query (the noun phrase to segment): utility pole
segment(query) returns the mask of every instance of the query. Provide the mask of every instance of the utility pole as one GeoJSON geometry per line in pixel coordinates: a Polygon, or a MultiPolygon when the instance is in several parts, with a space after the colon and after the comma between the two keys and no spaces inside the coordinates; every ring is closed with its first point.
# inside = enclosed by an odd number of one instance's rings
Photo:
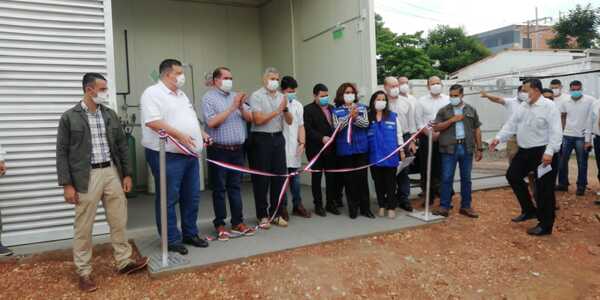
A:
{"type": "Polygon", "coordinates": [[[539,33],[538,26],[539,22],[538,13],[538,9],[536,5],[535,10],[535,37],[536,45],[535,47],[536,49],[539,48],[539,36],[538,31],[539,33]]]}
{"type": "Polygon", "coordinates": [[[526,47],[522,47],[530,49],[535,48],[539,48],[539,43],[538,32],[540,32],[544,30],[539,30],[539,22],[543,22],[545,23],[549,21],[551,22],[552,21],[552,17],[546,17],[540,18],[538,15],[538,9],[539,8],[535,7],[535,19],[531,20],[527,20],[522,23],[526,23],[526,31],[527,39],[529,43],[526,47]],[[533,42],[531,38],[531,34],[535,34],[535,45],[533,45],[533,42]],[[532,26],[535,26],[534,30],[530,30],[532,26]]]}

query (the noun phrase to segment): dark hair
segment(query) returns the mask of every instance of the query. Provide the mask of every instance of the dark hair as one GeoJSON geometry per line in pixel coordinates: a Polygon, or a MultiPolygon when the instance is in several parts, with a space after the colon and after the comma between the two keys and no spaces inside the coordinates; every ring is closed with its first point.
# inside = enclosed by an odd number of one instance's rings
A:
{"type": "Polygon", "coordinates": [[[582,82],[578,80],[575,80],[571,82],[570,85],[571,89],[574,85],[575,86],[581,87],[582,86],[582,82]]]}
{"type": "Polygon", "coordinates": [[[462,85],[458,84],[454,84],[450,87],[449,91],[458,90],[462,96],[464,93],[464,89],[462,85]]]}
{"type": "Polygon", "coordinates": [[[327,86],[321,83],[317,83],[313,88],[313,95],[317,96],[320,92],[327,92],[328,90],[327,86]]]}
{"type": "Polygon", "coordinates": [[[543,91],[543,87],[542,83],[539,79],[535,78],[536,79],[531,79],[527,82],[529,83],[531,88],[534,89],[538,90],[541,93],[543,91]]]}
{"type": "Polygon", "coordinates": [[[542,93],[553,93],[552,89],[547,88],[543,88],[542,91],[542,93]]]}
{"type": "Polygon", "coordinates": [[[553,79],[552,81],[551,79],[550,85],[562,85],[561,81],[557,79],[553,79]]]}
{"type": "Polygon", "coordinates": [[[347,82],[339,86],[336,93],[336,98],[335,96],[334,102],[336,106],[340,106],[345,104],[344,97],[345,91],[348,87],[352,88],[355,94],[355,98],[354,102],[357,103],[358,101],[358,91],[355,85],[351,83],[347,82]]]}
{"type": "Polygon", "coordinates": [[[298,84],[296,80],[291,76],[284,76],[281,80],[281,85],[280,83],[281,89],[282,90],[284,90],[289,88],[296,89],[298,86],[298,84]]]}
{"type": "Polygon", "coordinates": [[[159,66],[159,73],[161,76],[168,72],[172,70],[173,66],[182,66],[182,64],[179,60],[173,59],[166,59],[162,61],[159,66]]]}
{"type": "Polygon", "coordinates": [[[371,96],[369,104],[369,111],[368,109],[369,120],[375,120],[376,122],[376,115],[375,102],[378,96],[382,94],[384,95],[386,102],[386,106],[382,112],[383,118],[381,119],[384,119],[388,117],[389,113],[389,100],[386,93],[384,91],[380,90],[378,91],[377,91],[371,96]]]}
{"type": "Polygon", "coordinates": [[[229,68],[225,67],[219,67],[215,69],[212,74],[212,79],[214,80],[220,78],[222,76],[222,72],[225,71],[231,72],[231,70],[229,68]]]}
{"type": "Polygon", "coordinates": [[[94,84],[95,84],[96,80],[102,80],[106,81],[105,77],[102,75],[98,73],[85,73],[82,79],[82,87],[85,93],[85,88],[94,84]]]}
{"type": "Polygon", "coordinates": [[[517,89],[518,92],[521,92],[523,88],[523,85],[520,85],[517,89]]]}

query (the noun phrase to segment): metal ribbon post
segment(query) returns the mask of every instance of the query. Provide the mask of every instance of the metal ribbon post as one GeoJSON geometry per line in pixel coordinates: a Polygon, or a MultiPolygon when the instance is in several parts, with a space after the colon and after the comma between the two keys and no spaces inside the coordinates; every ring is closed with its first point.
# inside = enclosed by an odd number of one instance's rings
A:
{"type": "Polygon", "coordinates": [[[160,150],[159,155],[159,163],[160,185],[160,191],[161,225],[161,240],[162,262],[162,267],[164,268],[168,266],[168,236],[167,227],[168,223],[167,216],[167,205],[166,162],[166,145],[167,135],[160,135],[159,146],[160,150]]]}
{"type": "Polygon", "coordinates": [[[431,185],[431,171],[432,157],[433,135],[433,130],[428,130],[428,143],[427,164],[427,168],[426,189],[425,210],[424,215],[425,221],[429,221],[429,215],[430,217],[429,209],[431,185]]]}

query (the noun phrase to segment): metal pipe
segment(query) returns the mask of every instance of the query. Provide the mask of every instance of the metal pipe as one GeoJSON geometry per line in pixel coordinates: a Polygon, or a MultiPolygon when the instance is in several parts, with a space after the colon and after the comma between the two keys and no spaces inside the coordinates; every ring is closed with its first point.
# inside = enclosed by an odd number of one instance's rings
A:
{"type": "Polygon", "coordinates": [[[160,146],[159,161],[160,191],[161,225],[161,239],[162,261],[162,266],[163,268],[168,266],[168,239],[167,226],[168,222],[167,217],[167,200],[166,167],[166,136],[161,136],[159,146],[160,146]]]}
{"type": "Polygon", "coordinates": [[[433,136],[433,129],[430,129],[428,135],[428,146],[427,167],[426,189],[425,210],[425,221],[429,221],[429,203],[431,195],[430,196],[431,176],[432,152],[433,136]]]}

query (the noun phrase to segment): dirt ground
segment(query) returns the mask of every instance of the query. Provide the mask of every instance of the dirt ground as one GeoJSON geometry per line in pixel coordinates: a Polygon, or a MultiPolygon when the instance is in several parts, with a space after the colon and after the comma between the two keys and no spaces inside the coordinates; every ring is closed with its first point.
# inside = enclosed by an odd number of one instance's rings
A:
{"type": "MultiPolygon", "coordinates": [[[[600,187],[590,175],[591,189],[584,197],[576,197],[573,191],[556,193],[560,205],[554,235],[540,238],[529,237],[525,232],[535,221],[519,224],[510,223],[510,218],[519,213],[518,204],[509,188],[474,192],[474,206],[481,215],[479,219],[469,219],[458,214],[456,209],[448,220],[441,223],[394,233],[335,242],[282,252],[199,271],[174,275],[154,280],[145,273],[124,277],[115,274],[109,245],[102,245],[95,247],[94,272],[100,290],[88,295],[79,293],[70,251],[60,251],[20,258],[14,258],[0,262],[0,299],[297,299],[600,299],[600,208],[592,203],[596,198],[595,193],[600,187]]],[[[595,168],[590,167],[590,174],[595,174],[595,168]]],[[[459,197],[455,195],[454,202],[458,205],[459,197]]]]}

